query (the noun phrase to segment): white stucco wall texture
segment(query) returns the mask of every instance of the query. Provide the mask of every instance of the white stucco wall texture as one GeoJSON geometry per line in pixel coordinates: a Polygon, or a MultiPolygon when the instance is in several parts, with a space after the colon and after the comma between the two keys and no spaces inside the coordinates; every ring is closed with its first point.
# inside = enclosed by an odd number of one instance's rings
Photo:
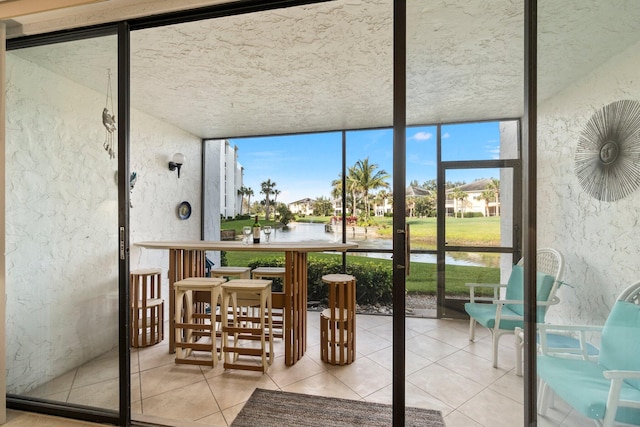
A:
{"type": "MultiPolygon", "coordinates": [[[[118,343],[118,227],[117,159],[111,159],[103,147],[105,132],[101,118],[105,96],[9,53],[7,60],[6,260],[7,326],[6,334],[7,392],[22,394],[117,347],[118,343]]],[[[200,239],[200,222],[201,142],[199,138],[134,109],[131,115],[131,169],[139,175],[131,195],[130,239],[132,243],[130,255],[131,269],[153,267],[163,268],[163,298],[168,299],[168,253],[138,248],[133,243],[145,240],[200,239]],[[168,169],[168,160],[177,151],[184,153],[187,159],[179,177],[168,169]],[[183,200],[192,205],[191,218],[184,220],[179,219],[176,209],[183,200]]],[[[117,365],[104,368],[105,375],[118,379],[117,365]]]]}
{"type": "Polygon", "coordinates": [[[640,225],[638,214],[640,207],[640,191],[636,191],[625,198],[612,202],[601,201],[588,195],[582,188],[574,171],[574,161],[577,143],[584,127],[593,114],[609,103],[625,99],[640,100],[640,83],[637,78],[640,65],[640,45],[635,45],[553,97],[538,107],[538,247],[555,247],[563,253],[566,265],[564,280],[573,287],[562,286],[558,292],[562,306],[549,311],[549,321],[603,324],[617,296],[626,287],[639,279],[640,225]]]}

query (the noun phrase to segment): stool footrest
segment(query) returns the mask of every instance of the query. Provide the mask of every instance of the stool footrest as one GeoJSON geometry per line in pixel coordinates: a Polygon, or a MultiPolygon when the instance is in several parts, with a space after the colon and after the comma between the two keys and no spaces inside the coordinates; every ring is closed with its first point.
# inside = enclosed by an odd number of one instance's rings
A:
{"type": "MultiPolygon", "coordinates": [[[[224,352],[236,353],[241,355],[260,356],[262,355],[262,349],[257,348],[235,347],[231,346],[222,347],[224,352]]],[[[268,351],[267,354],[268,356],[268,351]]]]}
{"type": "Polygon", "coordinates": [[[256,365],[243,364],[235,363],[231,363],[225,362],[223,366],[224,366],[225,369],[235,369],[248,370],[262,372],[266,370],[262,367],[264,366],[256,365]]]}
{"type": "Polygon", "coordinates": [[[180,342],[176,343],[176,348],[183,348],[200,351],[206,351],[210,352],[211,350],[211,345],[209,344],[197,343],[189,343],[180,342]]]}
{"type": "Polygon", "coordinates": [[[234,334],[243,334],[260,335],[263,333],[263,329],[259,328],[234,327],[223,327],[223,332],[226,332],[234,334]]]}
{"type": "Polygon", "coordinates": [[[176,356],[175,361],[176,364],[197,365],[211,366],[215,363],[213,359],[185,359],[177,358],[176,356]]]}
{"type": "Polygon", "coordinates": [[[207,324],[203,323],[202,324],[182,323],[175,323],[176,327],[177,328],[181,328],[195,330],[212,330],[213,328],[211,324],[207,324]]]}

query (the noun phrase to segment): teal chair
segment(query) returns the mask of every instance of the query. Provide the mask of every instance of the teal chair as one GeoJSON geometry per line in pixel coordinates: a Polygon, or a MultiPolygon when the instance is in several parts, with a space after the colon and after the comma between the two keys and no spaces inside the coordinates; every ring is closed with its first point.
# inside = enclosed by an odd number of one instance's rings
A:
{"type": "MultiPolygon", "coordinates": [[[[465,304],[465,310],[470,317],[469,338],[472,342],[475,338],[475,327],[477,323],[489,329],[492,335],[492,351],[493,367],[498,368],[498,346],[500,337],[505,334],[513,334],[516,327],[523,328],[524,322],[524,275],[523,266],[519,264],[512,267],[512,272],[506,285],[480,284],[466,284],[470,289],[470,302],[465,304]],[[475,295],[478,288],[493,288],[493,297],[479,297],[475,295]],[[505,299],[500,299],[500,288],[506,288],[505,299]]],[[[538,323],[544,322],[545,315],[549,306],[556,304],[560,301],[555,295],[559,285],[564,266],[562,255],[554,249],[539,249],[537,253],[537,274],[536,283],[537,309],[536,314],[538,323]]]]}
{"type": "MultiPolygon", "coordinates": [[[[594,421],[597,426],[606,427],[613,427],[615,422],[619,422],[634,425],[640,425],[640,307],[639,302],[640,282],[636,282],[624,290],[615,303],[601,331],[599,355],[596,360],[586,357],[567,357],[557,353],[551,353],[545,345],[541,345],[542,354],[538,356],[537,371],[540,380],[538,410],[541,416],[545,416],[552,400],[554,394],[560,397],[577,411],[594,421]]],[[[574,333],[581,328],[575,324],[567,328],[568,333],[574,333]]],[[[584,326],[585,330],[593,332],[595,326],[584,326]]],[[[560,325],[553,325],[554,333],[560,329],[560,325]]]]}

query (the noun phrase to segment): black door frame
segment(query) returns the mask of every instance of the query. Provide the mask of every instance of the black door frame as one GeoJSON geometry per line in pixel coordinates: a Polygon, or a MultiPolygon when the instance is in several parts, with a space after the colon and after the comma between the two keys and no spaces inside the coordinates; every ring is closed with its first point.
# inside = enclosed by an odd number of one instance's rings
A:
{"type": "Polygon", "coordinates": [[[464,252],[512,254],[512,264],[516,263],[521,257],[522,209],[522,196],[521,192],[522,184],[522,172],[521,161],[518,157],[513,159],[465,161],[444,161],[438,160],[438,196],[437,205],[438,209],[437,220],[437,318],[447,317],[467,318],[463,305],[469,299],[447,299],[445,286],[446,280],[446,252],[464,252]],[[446,194],[445,182],[447,170],[476,169],[487,169],[489,168],[511,169],[513,173],[512,192],[512,225],[511,229],[512,241],[511,246],[475,246],[449,245],[446,239],[446,194]]]}
{"type": "MultiPolygon", "coordinates": [[[[394,194],[403,196],[394,198],[394,211],[404,215],[394,215],[393,328],[393,406],[394,426],[404,425],[405,387],[405,329],[404,268],[406,261],[405,243],[405,202],[406,88],[406,0],[393,0],[394,64],[393,126],[394,130],[394,194]]],[[[524,5],[524,93],[525,106],[523,129],[524,210],[523,214],[524,234],[525,275],[527,283],[535,283],[536,221],[536,179],[537,65],[537,0],[525,0],[524,5]]],[[[126,329],[121,335],[120,364],[129,360],[128,341],[122,346],[128,335],[128,255],[129,251],[128,228],[128,202],[128,169],[128,136],[129,104],[128,77],[129,58],[119,53],[119,144],[119,205],[120,261],[119,265],[120,307],[119,319],[121,329],[126,329]],[[125,72],[127,81],[120,81],[120,71],[125,72]]],[[[121,35],[126,32],[126,39],[118,41],[119,47],[128,51],[129,35],[131,30],[243,13],[322,2],[326,0],[288,1],[284,0],[262,1],[249,0],[138,19],[118,24],[116,32],[121,35]]],[[[20,397],[7,397],[7,407],[11,408],[100,422],[117,422],[121,425],[130,425],[130,408],[129,395],[130,378],[127,374],[129,362],[120,371],[120,414],[115,419],[112,414],[72,408],[20,397]]],[[[525,299],[525,426],[536,422],[535,350],[530,343],[535,341],[535,289],[527,285],[525,299]]],[[[33,43],[40,38],[40,44],[47,44],[64,39],[76,39],[88,31],[106,31],[113,34],[116,25],[109,25],[7,40],[7,50],[28,47],[23,43],[33,43]]]]}

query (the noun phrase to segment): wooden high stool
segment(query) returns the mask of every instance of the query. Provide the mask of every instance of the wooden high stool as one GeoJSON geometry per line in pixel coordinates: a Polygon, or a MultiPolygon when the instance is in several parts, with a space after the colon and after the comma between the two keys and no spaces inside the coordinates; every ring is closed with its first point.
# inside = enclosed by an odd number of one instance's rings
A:
{"type": "Polygon", "coordinates": [[[216,343],[216,333],[217,329],[216,310],[221,294],[221,284],[226,280],[221,278],[187,278],[174,283],[175,301],[175,348],[176,354],[175,363],[180,364],[207,365],[215,367],[220,357],[216,343]],[[194,307],[196,300],[194,293],[205,293],[209,296],[208,301],[210,309],[209,313],[195,312],[194,307]],[[188,358],[194,350],[210,352],[212,358],[188,358]],[[210,337],[210,342],[198,341],[203,337],[210,337]]]}
{"type": "MultiPolygon", "coordinates": [[[[284,280],[286,271],[284,267],[257,267],[251,271],[252,279],[280,279],[282,284],[282,291],[274,291],[272,287],[272,298],[274,306],[280,306],[284,307],[284,280]],[[276,299],[281,299],[282,303],[276,304],[276,299]]],[[[275,308],[272,314],[272,318],[274,331],[274,337],[279,338],[283,338],[284,320],[284,308],[275,308]]]]}
{"type": "Polygon", "coordinates": [[[134,270],[130,272],[130,299],[131,347],[147,347],[158,343],[162,341],[164,337],[164,327],[163,323],[164,305],[164,301],[161,297],[161,279],[162,269],[156,268],[144,269],[134,270]]]}
{"type": "Polygon", "coordinates": [[[222,266],[224,267],[211,268],[210,273],[210,277],[219,277],[228,279],[228,280],[236,278],[241,279],[250,279],[250,273],[251,269],[248,267],[244,267],[222,266]]]}
{"type": "Polygon", "coordinates": [[[354,276],[343,274],[330,274],[322,276],[322,281],[328,285],[328,308],[322,311],[320,318],[321,342],[321,361],[335,365],[343,365],[352,363],[355,358],[355,326],[356,312],[355,308],[356,302],[356,280],[354,276]]]}
{"type": "Polygon", "coordinates": [[[241,369],[266,372],[273,359],[272,310],[271,288],[272,280],[246,279],[235,279],[221,284],[223,301],[221,307],[221,313],[228,313],[231,307],[231,315],[222,316],[222,349],[224,356],[224,369],[241,369]],[[261,357],[261,363],[258,365],[250,363],[239,363],[237,358],[241,355],[261,357]],[[260,340],[260,348],[241,347],[238,342],[243,339],[260,340]],[[257,315],[252,315],[250,309],[257,306],[258,311],[257,315]],[[229,335],[233,336],[233,347],[229,342],[229,335]],[[232,352],[234,355],[232,362],[229,357],[232,352]],[[269,346],[267,350],[267,341],[269,346]]]}

